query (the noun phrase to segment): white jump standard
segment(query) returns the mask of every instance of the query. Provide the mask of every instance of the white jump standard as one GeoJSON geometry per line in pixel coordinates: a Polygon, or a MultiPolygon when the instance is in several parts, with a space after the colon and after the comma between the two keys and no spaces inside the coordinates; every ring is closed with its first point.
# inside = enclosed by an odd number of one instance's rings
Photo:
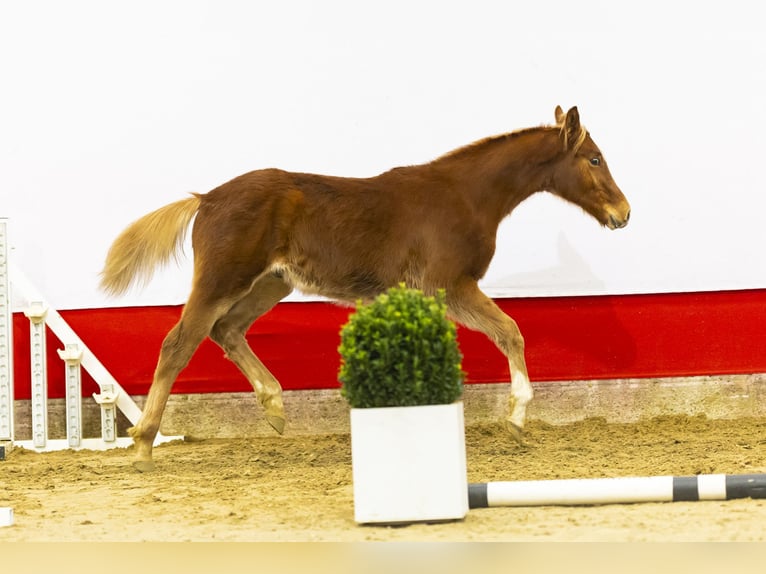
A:
{"type": "Polygon", "coordinates": [[[742,498],[766,498],[766,474],[744,474],[740,475],[708,474],[695,476],[672,476],[576,479],[474,483],[468,486],[470,508],[513,506],[584,505],[650,502],[667,502],[713,500],[728,500],[742,498]]]}
{"type": "Polygon", "coordinates": [[[13,354],[13,340],[12,317],[10,301],[10,294],[11,286],[8,269],[9,248],[8,241],[8,227],[7,218],[0,217],[0,441],[9,441],[13,440],[14,420],[13,354]]]}
{"type": "MultiPolygon", "coordinates": [[[[66,344],[64,349],[57,349],[58,356],[65,362],[65,403],[67,440],[70,448],[80,448],[82,438],[82,400],[81,365],[83,353],[78,344],[66,344]]],[[[108,440],[106,433],[102,432],[103,439],[108,440]]]]}
{"type": "Polygon", "coordinates": [[[47,406],[48,399],[47,390],[47,358],[45,317],[48,308],[41,302],[34,302],[23,312],[30,322],[31,389],[32,425],[32,444],[35,449],[45,449],[48,435],[47,406]]]}
{"type": "MultiPolygon", "coordinates": [[[[116,424],[117,408],[135,425],[142,413],[139,407],[68,324],[57,310],[49,306],[36,288],[12,262],[8,238],[8,219],[0,216],[0,441],[38,451],[83,448],[99,450],[115,447],[127,447],[134,443],[130,437],[118,437],[116,424]],[[30,359],[32,440],[19,440],[14,435],[14,383],[12,309],[11,302],[12,288],[23,295],[30,303],[23,311],[30,324],[30,359]],[[64,345],[64,349],[56,350],[65,365],[66,439],[50,439],[48,435],[48,386],[46,332],[48,327],[64,345]],[[93,395],[93,399],[100,405],[102,422],[101,438],[84,438],[82,434],[82,397],[81,368],[88,371],[102,392],[93,395]]],[[[183,438],[179,436],[169,437],[158,433],[154,445],[183,438]]]]}

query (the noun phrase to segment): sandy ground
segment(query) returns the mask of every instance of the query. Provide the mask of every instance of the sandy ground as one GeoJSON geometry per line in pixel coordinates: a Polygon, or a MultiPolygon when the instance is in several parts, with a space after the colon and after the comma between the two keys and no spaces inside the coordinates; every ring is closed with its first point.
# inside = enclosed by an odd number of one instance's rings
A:
{"type": "MultiPolygon", "coordinates": [[[[170,443],[154,450],[159,470],[142,476],[129,466],[130,452],[120,449],[104,452],[68,451],[40,454],[15,448],[0,465],[0,507],[13,507],[16,524],[0,529],[0,541],[728,541],[766,541],[766,500],[653,503],[580,507],[495,508],[471,510],[464,521],[396,527],[359,526],[354,523],[349,435],[342,434],[321,435],[170,443]]],[[[467,427],[468,479],[472,482],[567,478],[766,472],[766,419],[710,420],[703,417],[668,416],[634,424],[613,424],[597,418],[559,427],[530,421],[526,447],[511,442],[500,425],[488,424],[467,427]]]]}

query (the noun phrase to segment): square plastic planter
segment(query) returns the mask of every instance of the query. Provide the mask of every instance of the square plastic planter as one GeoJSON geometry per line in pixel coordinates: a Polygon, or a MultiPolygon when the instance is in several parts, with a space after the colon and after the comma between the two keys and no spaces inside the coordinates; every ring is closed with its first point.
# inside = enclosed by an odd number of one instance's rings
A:
{"type": "Polygon", "coordinates": [[[431,522],[463,519],[468,511],[467,478],[463,402],[446,405],[351,409],[351,437],[355,520],[359,523],[377,523],[392,524],[414,522],[431,522]]]}

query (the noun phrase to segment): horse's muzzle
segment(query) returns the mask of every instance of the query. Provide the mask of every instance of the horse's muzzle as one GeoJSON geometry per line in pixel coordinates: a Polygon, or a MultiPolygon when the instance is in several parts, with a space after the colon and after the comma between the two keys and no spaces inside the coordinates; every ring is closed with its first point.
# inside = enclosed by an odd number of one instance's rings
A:
{"type": "Polygon", "coordinates": [[[623,228],[628,224],[630,217],[630,210],[628,210],[623,218],[610,214],[608,220],[607,225],[611,230],[623,228]]]}

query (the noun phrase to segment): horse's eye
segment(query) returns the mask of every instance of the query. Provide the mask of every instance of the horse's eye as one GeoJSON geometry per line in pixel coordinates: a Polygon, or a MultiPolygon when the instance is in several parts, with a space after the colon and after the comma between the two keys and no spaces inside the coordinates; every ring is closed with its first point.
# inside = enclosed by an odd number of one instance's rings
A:
{"type": "Polygon", "coordinates": [[[590,159],[590,164],[594,166],[599,166],[601,165],[601,161],[599,157],[594,157],[590,159]]]}

